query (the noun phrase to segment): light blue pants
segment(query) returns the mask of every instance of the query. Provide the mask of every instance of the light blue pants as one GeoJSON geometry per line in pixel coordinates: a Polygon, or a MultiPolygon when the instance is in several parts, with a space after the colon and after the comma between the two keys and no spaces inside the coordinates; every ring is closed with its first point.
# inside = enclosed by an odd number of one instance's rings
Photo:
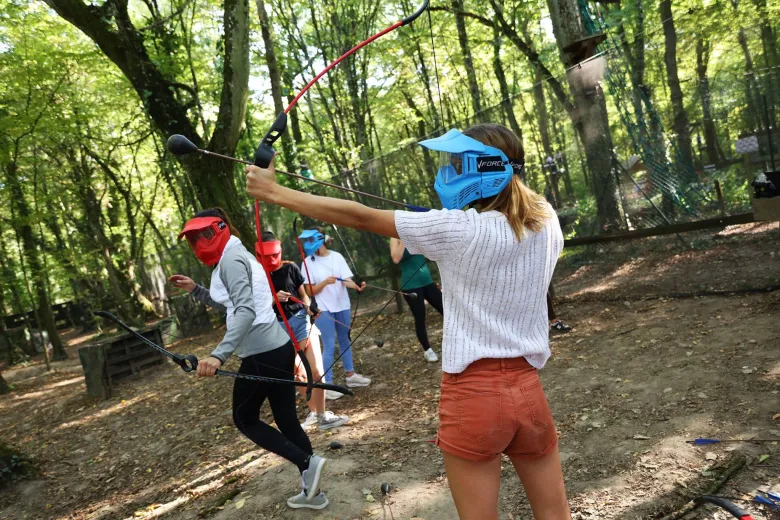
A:
{"type": "Polygon", "coordinates": [[[351,325],[351,314],[349,309],[333,313],[326,311],[322,311],[320,316],[316,320],[316,324],[321,333],[324,366],[327,370],[323,380],[331,384],[333,378],[331,366],[333,363],[335,355],[335,344],[338,336],[339,349],[341,356],[341,361],[345,372],[350,372],[354,371],[352,352],[350,347],[349,328],[351,325]],[[337,323],[332,320],[336,320],[342,323],[337,323]]]}

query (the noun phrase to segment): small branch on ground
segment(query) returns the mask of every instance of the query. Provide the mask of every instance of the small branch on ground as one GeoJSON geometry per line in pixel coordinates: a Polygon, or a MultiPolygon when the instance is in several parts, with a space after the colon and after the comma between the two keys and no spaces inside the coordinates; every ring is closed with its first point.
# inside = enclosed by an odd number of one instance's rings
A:
{"type": "MultiPolygon", "coordinates": [[[[744,455],[736,454],[726,466],[717,480],[708,488],[696,495],[711,495],[715,494],[733,477],[746,465],[746,459],[744,455]]],[[[682,508],[660,519],[661,520],[679,520],[701,505],[690,500],[682,508]]]]}

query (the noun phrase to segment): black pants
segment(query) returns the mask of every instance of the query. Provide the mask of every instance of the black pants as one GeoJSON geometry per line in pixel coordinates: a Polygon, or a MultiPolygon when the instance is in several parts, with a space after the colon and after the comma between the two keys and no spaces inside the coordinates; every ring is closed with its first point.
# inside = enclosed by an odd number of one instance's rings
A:
{"type": "Polygon", "coordinates": [[[411,311],[414,318],[416,335],[422,346],[426,351],[430,348],[425,321],[425,300],[439,312],[443,316],[442,294],[436,283],[432,283],[423,287],[407,290],[404,292],[411,293],[415,293],[418,298],[412,299],[404,297],[411,311]]]}
{"type": "MultiPolygon", "coordinates": [[[[265,383],[242,379],[236,379],[233,392],[233,420],[237,428],[257,445],[286,459],[295,464],[301,472],[308,468],[309,459],[313,452],[310,441],[298,421],[296,406],[296,394],[294,385],[278,383],[265,383]],[[278,430],[260,420],[260,410],[267,397],[278,430]]],[[[293,380],[295,353],[293,344],[289,342],[283,346],[274,350],[243,358],[239,373],[293,380]]]]}

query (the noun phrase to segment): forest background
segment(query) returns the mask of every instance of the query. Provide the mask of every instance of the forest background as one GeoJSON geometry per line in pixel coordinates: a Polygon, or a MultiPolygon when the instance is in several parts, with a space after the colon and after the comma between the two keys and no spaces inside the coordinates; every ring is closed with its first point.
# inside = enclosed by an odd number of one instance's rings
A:
{"type": "MultiPolygon", "coordinates": [[[[629,0],[596,4],[580,0],[489,1],[438,0],[413,25],[399,29],[359,51],[315,85],[291,112],[288,131],[277,144],[279,168],[419,206],[437,207],[432,185],[438,159],[416,145],[419,140],[484,121],[503,123],[521,136],[526,152],[526,182],[556,206],[568,239],[749,211],[752,179],[771,163],[780,145],[776,122],[780,113],[780,4],[759,0],[629,0]]],[[[57,360],[66,356],[56,323],[57,304],[67,303],[84,329],[98,327],[87,310],[110,309],[135,325],[171,313],[172,292],[164,280],[175,272],[187,272],[203,282],[207,275],[176,237],[184,222],[198,209],[221,205],[231,214],[249,247],[253,247],[252,201],[245,195],[243,169],[225,161],[174,157],[164,149],[168,135],[182,133],[202,148],[248,159],[275,117],[309,79],[342,52],[417,8],[406,0],[379,3],[354,0],[107,0],[10,0],[0,4],[0,280],[0,335],[6,342],[7,365],[35,356],[35,341],[14,341],[8,318],[21,319],[26,329],[45,329],[57,360]]],[[[380,237],[343,230],[345,248],[366,277],[393,286],[398,274],[380,237]]],[[[281,237],[293,259],[292,212],[265,206],[266,225],[281,237]]],[[[293,179],[279,178],[291,186],[339,197],[343,193],[293,179]]]]}

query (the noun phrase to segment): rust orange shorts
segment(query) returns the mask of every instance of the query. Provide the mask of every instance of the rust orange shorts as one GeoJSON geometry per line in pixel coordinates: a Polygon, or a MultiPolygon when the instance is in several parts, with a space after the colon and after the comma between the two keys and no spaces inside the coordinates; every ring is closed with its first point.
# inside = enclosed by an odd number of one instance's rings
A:
{"type": "Polygon", "coordinates": [[[557,445],[557,435],[552,416],[537,371],[524,357],[508,359],[482,359],[471,364],[463,372],[456,374],[443,373],[439,413],[439,428],[436,443],[444,452],[462,458],[477,461],[491,460],[503,453],[513,457],[536,457],[546,454],[557,445]]]}

